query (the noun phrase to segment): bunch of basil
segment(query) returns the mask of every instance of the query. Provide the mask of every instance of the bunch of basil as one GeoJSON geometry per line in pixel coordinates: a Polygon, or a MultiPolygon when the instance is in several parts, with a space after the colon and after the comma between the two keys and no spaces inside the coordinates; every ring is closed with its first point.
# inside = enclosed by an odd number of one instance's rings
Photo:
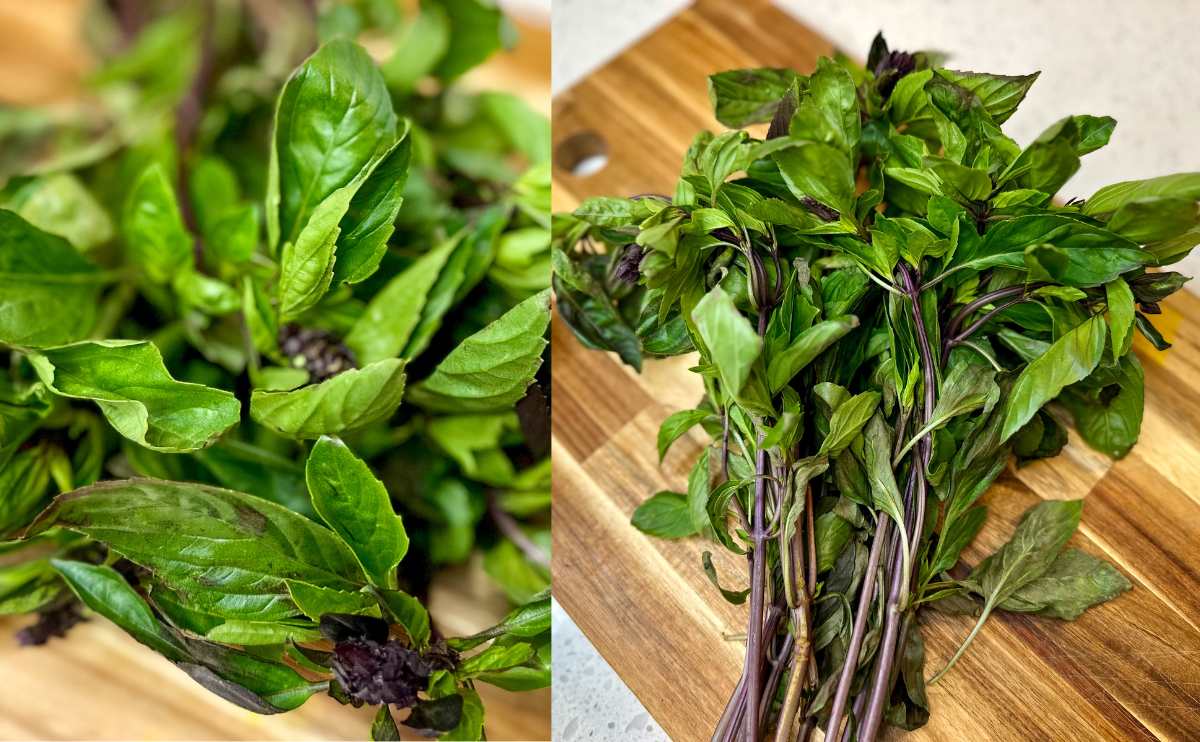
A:
{"type": "Polygon", "coordinates": [[[1115,458],[1125,455],[1138,438],[1143,406],[1143,372],[1130,344],[1138,332],[1160,350],[1168,346],[1150,320],[1160,302],[1186,281],[1177,272],[1148,270],[1181,259],[1200,239],[1200,174],[1183,174],[1106,186],[1085,201],[1053,201],[1086,154],[1107,143],[1115,122],[1108,117],[1072,116],[1058,121],[1024,149],[1000,130],[1036,79],[944,69],[935,54],[895,52],[878,36],[865,67],[825,59],[808,77],[787,69],[735,70],[709,78],[716,118],[733,130],[695,137],[673,197],[594,198],[554,220],[554,286],[561,315],[585,345],[613,351],[637,369],[644,359],[697,351],[706,394],[697,408],[671,414],[657,436],[660,456],[686,431],[700,424],[715,440],[692,469],[687,493],[658,493],[636,509],[633,524],[649,534],[675,539],[698,534],[749,558],[749,590],[720,590],[734,604],[749,600],[746,667],[713,739],[805,739],[818,726],[833,740],[875,740],[883,722],[911,730],[928,719],[922,638],[915,614],[926,606],[980,614],[971,638],[994,609],[1069,618],[1130,588],[1111,565],[1064,545],[1079,521],[1081,502],[1045,502],[1029,511],[1006,546],[971,570],[954,567],[987,516],[976,501],[1014,456],[1020,461],[1056,455],[1066,442],[1068,418],[1084,441],[1115,458]],[[763,139],[740,128],[769,122],[763,139]]]}
{"type": "Polygon", "coordinates": [[[20,638],[40,644],[80,619],[80,604],[112,621],[218,695],[261,714],[291,710],[322,691],[346,703],[380,704],[375,737],[397,738],[389,705],[412,709],[404,723],[452,739],[482,739],[483,715],[476,682],[522,691],[550,684],[548,390],[542,369],[549,323],[549,121],[506,92],[469,93],[454,84],[460,75],[512,40],[508,21],[487,0],[428,0],[407,16],[392,2],[322,3],[316,18],[305,3],[228,2],[127,4],[120,19],[95,10],[96,45],[105,61],[90,81],[87,103],[50,110],[8,109],[0,113],[5,185],[0,193],[0,341],[10,362],[0,381],[0,613],[41,616],[20,638]],[[441,568],[477,555],[515,607],[503,623],[471,638],[443,637],[420,600],[441,568]],[[381,66],[351,39],[365,36],[394,42],[381,66]]]}

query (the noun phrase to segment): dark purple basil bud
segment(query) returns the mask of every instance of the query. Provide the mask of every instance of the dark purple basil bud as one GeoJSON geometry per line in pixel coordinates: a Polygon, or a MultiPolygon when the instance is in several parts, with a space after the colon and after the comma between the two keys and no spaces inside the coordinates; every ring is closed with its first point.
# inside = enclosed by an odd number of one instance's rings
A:
{"type": "Polygon", "coordinates": [[[290,360],[295,367],[307,369],[313,383],[325,380],[345,371],[356,367],[356,359],[352,351],[347,347],[333,334],[325,330],[306,328],[293,324],[289,324],[281,328],[279,340],[280,349],[290,360]]]}
{"type": "Polygon", "coordinates": [[[825,205],[813,198],[806,196],[801,201],[801,205],[808,211],[818,218],[825,222],[837,221],[840,217],[839,212],[825,205]]]}
{"type": "Polygon", "coordinates": [[[636,284],[641,275],[640,268],[640,263],[644,254],[642,248],[636,244],[625,245],[624,251],[616,263],[614,274],[617,279],[628,284],[636,284]]]}
{"type": "Polygon", "coordinates": [[[343,689],[353,698],[372,704],[394,704],[401,707],[410,707],[418,702],[418,693],[427,688],[429,676],[435,668],[418,653],[395,641],[382,643],[366,639],[350,639],[336,645],[333,653],[332,670],[343,689]]]}
{"type": "Polygon", "coordinates": [[[915,57],[910,53],[898,50],[894,50],[881,57],[874,70],[876,77],[880,77],[886,72],[895,70],[901,76],[908,74],[914,70],[916,62],[915,57]]]}
{"type": "Polygon", "coordinates": [[[916,65],[916,60],[914,56],[906,52],[900,51],[891,51],[881,56],[874,68],[874,72],[877,82],[877,88],[882,98],[886,100],[890,95],[896,84],[900,79],[914,70],[916,65]]]}
{"type": "Polygon", "coordinates": [[[18,631],[16,637],[18,644],[22,646],[38,646],[46,644],[53,637],[64,637],[72,627],[85,620],[81,612],[77,601],[72,601],[40,611],[36,622],[18,631]]]}

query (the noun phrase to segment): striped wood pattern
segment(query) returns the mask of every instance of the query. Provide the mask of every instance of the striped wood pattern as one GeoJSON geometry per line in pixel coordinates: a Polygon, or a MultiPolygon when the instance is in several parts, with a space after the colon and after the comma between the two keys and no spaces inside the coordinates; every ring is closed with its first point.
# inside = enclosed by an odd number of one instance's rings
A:
{"type": "MultiPolygon", "coordinates": [[[[1130,593],[1071,622],[1007,615],[991,621],[956,669],[930,691],[932,719],[912,740],[1120,740],[1200,738],[1200,440],[1200,299],[1185,293],[1167,302],[1161,324],[1176,347],[1163,355],[1139,344],[1146,371],[1147,398],[1142,440],[1131,456],[1115,464],[1073,441],[1059,458],[1007,472],[984,498],[992,518],[963,558],[972,564],[1007,539],[1019,515],[1039,498],[1088,497],[1081,528],[1071,544],[1114,561],[1136,586],[1130,593]]],[[[688,370],[691,357],[650,363],[640,377],[611,355],[585,350],[557,319],[553,331],[554,370],[555,592],[563,606],[672,738],[680,742],[706,739],[739,675],[742,645],[727,637],[744,632],[744,609],[725,604],[700,571],[700,554],[712,546],[695,539],[673,543],[644,537],[627,523],[637,503],[660,489],[685,490],[687,472],[704,444],[698,433],[679,442],[660,468],[655,456],[657,426],[669,412],[694,405],[702,391],[688,370]]],[[[570,208],[588,195],[672,192],[683,152],[696,130],[716,127],[705,95],[705,75],[723,69],[758,65],[810,68],[831,46],[767,4],[703,3],[687,10],[554,101],[556,142],[589,130],[606,140],[610,163],[586,179],[555,168],[555,208],[570,208]]],[[[970,619],[932,613],[923,621],[930,672],[942,666],[969,629],[970,619]]],[[[730,587],[744,582],[745,563],[721,553],[716,569],[730,587]]]]}
{"type": "MultiPolygon", "coordinates": [[[[366,739],[372,718],[370,710],[344,707],[327,697],[315,697],[298,711],[267,717],[244,711],[209,694],[181,672],[101,618],[75,628],[69,638],[35,649],[19,649],[11,637],[28,619],[0,618],[0,672],[7,681],[0,697],[0,739],[166,739],[189,740],[238,739],[366,739]]],[[[21,105],[71,101],[91,61],[78,40],[80,15],[88,4],[87,0],[39,0],[34,3],[0,0],[0,103],[21,105]]],[[[522,41],[514,51],[500,54],[467,76],[465,84],[481,89],[502,88],[520,95],[537,108],[549,112],[549,32],[544,18],[517,19],[522,41]]],[[[441,631],[465,636],[494,623],[507,612],[509,606],[477,562],[442,576],[432,594],[430,608],[441,631]]],[[[550,690],[514,694],[480,683],[487,712],[487,734],[493,740],[542,740],[550,738],[550,690]]]]}

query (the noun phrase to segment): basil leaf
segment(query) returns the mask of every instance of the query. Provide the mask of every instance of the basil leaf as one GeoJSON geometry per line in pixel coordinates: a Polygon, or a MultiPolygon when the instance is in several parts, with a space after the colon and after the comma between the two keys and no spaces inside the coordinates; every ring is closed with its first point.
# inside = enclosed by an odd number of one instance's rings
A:
{"type": "Polygon", "coordinates": [[[330,588],[289,580],[286,584],[290,598],[302,614],[315,621],[319,621],[322,616],[331,613],[358,615],[380,616],[380,607],[373,597],[363,592],[352,592],[330,588]]]}
{"type": "Polygon", "coordinates": [[[373,742],[398,741],[402,738],[389,708],[386,704],[380,706],[372,723],[370,731],[370,738],[373,742]]]}
{"type": "Polygon", "coordinates": [[[938,69],[936,73],[948,80],[974,93],[980,102],[996,124],[1003,124],[1015,111],[1040,73],[1013,76],[942,69],[938,69]]]}
{"type": "Polygon", "coordinates": [[[541,364],[542,352],[547,344],[544,336],[549,323],[549,289],[523,301],[483,329],[467,338],[441,361],[431,374],[412,390],[411,399],[415,404],[430,410],[442,412],[482,412],[511,408],[524,394],[541,364]]]}
{"type": "MultiPolygon", "coordinates": [[[[675,492],[663,491],[657,493],[640,504],[634,512],[631,521],[632,525],[644,533],[661,538],[672,539],[693,535],[700,530],[693,520],[688,498],[675,492]]],[[[707,512],[704,523],[707,524],[707,512]]]]}
{"type": "Polygon", "coordinates": [[[1045,403],[1058,396],[1063,388],[1088,376],[1100,362],[1104,350],[1105,328],[1103,316],[1094,316],[1056,340],[1045,353],[1028,364],[1018,377],[1005,401],[1001,440],[1007,440],[1023,426],[1045,403]]]}
{"type": "Polygon", "coordinates": [[[451,646],[460,651],[470,649],[486,641],[504,636],[535,637],[549,631],[551,627],[551,605],[549,593],[547,592],[534,597],[531,601],[513,610],[501,622],[470,637],[448,639],[451,646]]]}
{"type": "MultiPolygon", "coordinates": [[[[440,740],[460,740],[470,742],[477,742],[482,739],[484,728],[484,709],[482,701],[474,689],[467,687],[462,687],[459,692],[463,699],[460,721],[455,728],[439,737],[440,740]]],[[[448,0],[439,0],[443,3],[448,0]]]]}
{"type": "Polygon", "coordinates": [[[867,474],[871,489],[874,506],[891,517],[903,533],[904,525],[904,506],[891,464],[892,436],[881,414],[877,411],[864,428],[864,449],[867,474]]]}
{"type": "Polygon", "coordinates": [[[818,61],[817,69],[809,76],[807,89],[802,95],[790,123],[789,130],[792,137],[827,143],[849,154],[858,143],[861,128],[856,86],[849,72],[839,63],[824,58],[818,61]]]}
{"type": "Polygon", "coordinates": [[[1086,201],[1082,210],[1085,215],[1102,215],[1116,211],[1125,205],[1138,200],[1155,197],[1180,198],[1195,201],[1200,199],[1200,173],[1180,173],[1148,179],[1120,182],[1101,188],[1086,201]]]}
{"type": "Polygon", "coordinates": [[[158,621],[147,604],[120,575],[110,567],[70,561],[53,560],[54,567],[87,606],[112,621],[140,642],[161,654],[211,691],[237,705],[260,714],[271,714],[298,708],[324,684],[309,682],[286,665],[222,646],[189,639],[158,621]]]}
{"type": "Polygon", "coordinates": [[[317,513],[354,553],[368,578],[377,586],[394,589],[397,585],[396,568],[407,552],[409,540],[401,518],[395,513],[388,492],[366,464],[338,439],[323,437],[312,447],[306,466],[306,480],[314,508],[317,513]]]}
{"type": "Polygon", "coordinates": [[[445,11],[451,30],[447,49],[434,70],[434,74],[445,82],[451,81],[482,62],[501,48],[511,47],[515,40],[515,32],[509,21],[496,5],[488,0],[432,0],[445,11]]]}
{"type": "Polygon", "coordinates": [[[408,121],[403,121],[397,140],[372,170],[355,193],[339,225],[333,281],[337,283],[359,283],[376,271],[387,248],[387,242],[394,230],[394,223],[403,200],[403,191],[407,180],[411,149],[408,121]]]}
{"type": "Polygon", "coordinates": [[[730,128],[741,128],[751,124],[769,122],[773,118],[781,100],[791,89],[796,79],[796,71],[780,68],[752,68],[726,71],[710,75],[708,79],[708,93],[717,121],[730,128]]]}
{"type": "Polygon", "coordinates": [[[705,346],[706,355],[717,368],[726,392],[731,395],[737,395],[748,380],[750,372],[761,352],[763,342],[749,322],[736,307],[732,299],[718,284],[698,302],[692,312],[692,319],[705,346]]]}
{"type": "MultiPolygon", "coordinates": [[[[385,154],[395,143],[397,122],[385,81],[366,51],[349,40],[334,40],[322,46],[291,75],[281,92],[276,109],[267,202],[269,242],[272,247],[280,241],[295,243],[316,209],[338,191],[359,178],[363,171],[385,154]]],[[[343,213],[338,213],[331,221],[335,226],[343,213]]]]}
{"type": "Polygon", "coordinates": [[[403,350],[422,317],[422,311],[431,290],[437,281],[447,260],[460,241],[461,236],[447,241],[431,250],[389,281],[371,300],[361,316],[355,323],[345,341],[362,363],[368,364],[387,358],[394,358],[403,350]]]}
{"type": "Polygon", "coordinates": [[[1059,398],[1071,413],[1080,436],[1092,447],[1115,459],[1123,458],[1136,442],[1140,434],[1144,407],[1144,373],[1138,357],[1131,354],[1122,357],[1114,382],[1094,392],[1069,386],[1059,398]]]}
{"type": "Polygon", "coordinates": [[[17,189],[12,198],[0,206],[12,210],[38,229],[62,237],[82,252],[86,253],[110,241],[114,235],[114,226],[107,212],[76,176],[68,173],[55,173],[36,178],[17,189]]]}
{"type": "Polygon", "coordinates": [[[149,280],[158,283],[165,283],[171,280],[178,271],[191,263],[193,241],[184,224],[172,183],[161,164],[156,162],[148,166],[135,181],[128,195],[123,216],[123,233],[131,260],[138,265],[149,280]]]}
{"type": "Polygon", "coordinates": [[[96,267],[77,252],[66,240],[37,228],[11,211],[0,209],[0,343],[36,347],[57,345],[84,338],[92,329],[96,320],[96,309],[104,279],[96,267]]]}
{"type": "Polygon", "coordinates": [[[709,411],[700,409],[682,410],[671,415],[664,420],[660,426],[657,438],[657,446],[660,464],[670,447],[681,437],[687,433],[691,428],[713,416],[709,411]]]}
{"type": "Polygon", "coordinates": [[[381,605],[390,616],[394,622],[402,626],[415,646],[424,647],[428,645],[431,634],[429,613],[418,599],[402,591],[391,589],[378,589],[374,591],[379,599],[381,605]]]}
{"type": "Polygon", "coordinates": [[[319,383],[292,391],[276,391],[254,390],[251,395],[250,412],[255,421],[281,434],[300,439],[314,439],[326,435],[336,435],[385,420],[391,416],[399,405],[404,392],[405,380],[405,362],[401,359],[384,359],[359,369],[349,370],[319,383]]]}
{"type": "Polygon", "coordinates": [[[1135,310],[1133,293],[1124,279],[1118,278],[1105,285],[1109,324],[1112,342],[1113,357],[1120,358],[1129,352],[1131,345],[1135,310]]]}
{"type": "Polygon", "coordinates": [[[767,370],[767,380],[772,393],[777,392],[785,387],[795,376],[832,345],[858,326],[858,318],[852,315],[846,315],[835,319],[821,321],[800,333],[788,347],[771,358],[767,370]]]}
{"type": "Polygon", "coordinates": [[[434,2],[420,5],[419,11],[403,24],[395,38],[392,56],[382,64],[381,69],[390,88],[404,92],[410,91],[421,79],[432,73],[435,66],[445,53],[449,43],[449,21],[444,10],[434,2]]]}
{"type": "Polygon", "coordinates": [[[997,606],[1003,610],[1036,613],[1065,620],[1074,620],[1089,607],[1115,598],[1132,587],[1131,583],[1109,563],[1076,549],[1067,549],[1062,552],[1041,576],[1014,591],[997,606]]]}
{"type": "Polygon", "coordinates": [[[843,215],[853,216],[854,210],[855,187],[853,170],[846,153],[830,145],[818,142],[800,141],[794,146],[775,152],[773,156],[788,189],[798,200],[810,197],[843,215]]]}
{"type": "Polygon", "coordinates": [[[238,619],[272,620],[295,614],[286,582],[295,581],[342,590],[356,590],[364,578],[352,552],[330,531],[282,507],[249,495],[199,484],[150,480],[118,480],[98,483],[60,497],[29,527],[30,536],[55,526],[71,529],[108,544],[113,550],[150,570],[167,586],[189,597],[190,603],[217,615],[238,619]]]}
{"type": "Polygon", "coordinates": [[[952,367],[944,380],[928,422],[916,432],[893,459],[897,461],[914,446],[916,442],[931,432],[943,427],[954,418],[982,408],[981,416],[986,417],[1000,398],[1000,388],[995,382],[995,371],[989,366],[977,363],[960,362],[952,367]]]}
{"type": "Polygon", "coordinates": [[[854,396],[837,406],[829,422],[829,431],[822,443],[818,453],[833,459],[840,455],[856,438],[873,415],[882,396],[877,392],[867,391],[854,396]]]}
{"type": "Polygon", "coordinates": [[[155,344],[143,341],[106,340],[83,342],[39,351],[27,357],[46,387],[60,396],[94,401],[112,426],[125,437],[150,449],[165,452],[187,452],[207,447],[240,419],[240,404],[231,393],[197,384],[178,382],[169,375],[155,344]]]}

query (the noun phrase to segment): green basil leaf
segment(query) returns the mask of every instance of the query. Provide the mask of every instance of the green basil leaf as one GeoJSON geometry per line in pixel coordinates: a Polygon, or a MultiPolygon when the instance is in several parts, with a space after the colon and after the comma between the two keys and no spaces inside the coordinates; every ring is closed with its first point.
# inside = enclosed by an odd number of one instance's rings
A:
{"type": "Polygon", "coordinates": [[[267,620],[295,615],[286,582],[297,581],[342,590],[356,590],[364,578],[352,552],[330,531],[282,507],[249,495],[199,484],[153,480],[118,480],[98,483],[59,497],[29,529],[30,536],[53,526],[67,528],[108,544],[115,551],[152,571],[158,579],[200,608],[229,618],[267,620]]]}
{"type": "Polygon", "coordinates": [[[799,199],[810,197],[846,216],[854,216],[855,187],[854,174],[850,161],[846,153],[830,145],[818,142],[800,141],[794,146],[775,152],[773,157],[779,168],[787,188],[799,199]]]}
{"type": "Polygon", "coordinates": [[[330,588],[289,580],[286,584],[291,600],[302,614],[315,621],[319,621],[322,616],[331,613],[380,616],[380,609],[376,599],[364,592],[352,592],[330,588]]]}
{"type": "Polygon", "coordinates": [[[468,650],[486,641],[509,635],[529,638],[538,636],[550,630],[551,626],[551,606],[549,593],[547,592],[536,596],[529,602],[513,610],[501,622],[470,637],[448,639],[448,643],[457,650],[468,650]]]}
{"type": "Polygon", "coordinates": [[[394,229],[394,223],[403,200],[403,191],[407,180],[411,151],[410,124],[404,120],[397,139],[355,193],[339,225],[333,281],[337,283],[359,283],[376,271],[387,248],[387,242],[394,229]]]}
{"type": "Polygon", "coordinates": [[[114,428],[125,437],[148,448],[164,452],[187,452],[207,447],[240,419],[240,405],[232,393],[196,384],[178,382],[170,376],[155,345],[144,341],[105,340],[84,342],[43,350],[29,355],[29,361],[46,387],[60,396],[94,401],[114,428]]]}
{"type": "Polygon", "coordinates": [[[1150,179],[1126,181],[1103,187],[1090,197],[1083,206],[1083,213],[1089,215],[1099,215],[1115,212],[1123,206],[1138,200],[1155,197],[1178,198],[1193,200],[1200,200],[1200,173],[1179,173],[1150,179]]]}
{"type": "Polygon", "coordinates": [[[420,5],[419,11],[403,24],[396,36],[392,56],[383,63],[381,69],[390,88],[404,92],[412,90],[419,81],[431,73],[448,48],[450,28],[446,12],[437,4],[429,3],[420,5]]]}
{"type": "Polygon", "coordinates": [[[484,716],[484,709],[482,701],[474,689],[467,687],[462,687],[459,691],[464,700],[459,723],[454,729],[439,737],[440,740],[452,740],[456,741],[477,742],[483,738],[484,716]]]}
{"type": "Polygon", "coordinates": [[[710,455],[710,449],[706,448],[689,473],[686,502],[691,518],[693,529],[698,532],[704,533],[710,523],[708,512],[708,507],[711,490],[711,479],[709,467],[710,455]]]}
{"type": "Polygon", "coordinates": [[[865,461],[874,506],[891,517],[900,528],[904,528],[904,506],[891,463],[892,435],[880,413],[876,412],[863,430],[865,461]]]}
{"type": "Polygon", "coordinates": [[[368,364],[387,358],[393,358],[401,353],[421,319],[423,308],[448,259],[462,239],[460,235],[432,249],[390,280],[371,300],[346,337],[345,344],[353,350],[361,363],[368,364]]]}
{"type": "MultiPolygon", "coordinates": [[[[397,120],[383,76],[363,48],[348,40],[334,40],[324,45],[295,70],[283,88],[276,109],[267,202],[269,242],[272,248],[280,241],[295,243],[317,207],[357,178],[395,144],[397,120]]],[[[335,226],[344,211],[331,218],[335,226]]]]}
{"type": "Polygon", "coordinates": [[[980,563],[963,582],[992,605],[999,604],[1018,589],[1042,576],[1056,559],[1063,546],[1078,526],[1083,504],[1080,500],[1042,502],[1029,509],[1021,519],[1010,541],[980,563]]]}
{"type": "Polygon", "coordinates": [[[691,428],[712,416],[710,411],[699,409],[690,409],[674,413],[665,419],[660,426],[657,438],[657,446],[660,464],[670,447],[681,437],[687,433],[691,428]]]}
{"type": "Polygon", "coordinates": [[[524,664],[534,656],[534,649],[526,642],[507,645],[494,644],[483,651],[463,660],[455,671],[455,675],[460,679],[467,679],[485,672],[493,672],[506,669],[524,664]]]}
{"type": "Polygon", "coordinates": [[[521,399],[541,364],[542,352],[547,344],[544,336],[549,323],[549,293],[547,289],[521,302],[496,320],[465,340],[447,355],[431,374],[412,390],[411,401],[429,410],[444,412],[481,412],[509,409],[521,399]]]}
{"type": "Polygon", "coordinates": [[[317,384],[290,391],[274,391],[254,390],[251,396],[250,413],[255,421],[281,434],[300,439],[314,439],[326,435],[336,435],[388,419],[400,404],[405,384],[405,362],[401,359],[384,359],[359,369],[349,370],[317,384]]]}
{"type": "Polygon", "coordinates": [[[692,312],[692,319],[707,351],[706,355],[717,368],[726,392],[732,396],[738,394],[748,379],[752,368],[760,355],[763,343],[747,318],[738,309],[729,295],[718,284],[698,302],[692,312]]]}
{"type": "Polygon", "coordinates": [[[342,442],[334,438],[323,437],[311,448],[306,467],[306,480],[314,508],[317,513],[354,553],[364,572],[375,586],[396,589],[396,567],[407,552],[409,540],[401,518],[394,511],[389,494],[367,465],[342,442]]]}
{"type": "Polygon", "coordinates": [[[827,456],[832,459],[840,455],[856,438],[873,415],[881,397],[880,392],[868,391],[854,396],[837,406],[830,420],[828,433],[822,442],[818,454],[827,456]]]}
{"type": "Polygon", "coordinates": [[[1129,286],[1124,279],[1118,278],[1105,285],[1109,324],[1112,341],[1113,355],[1118,358],[1128,353],[1131,347],[1133,326],[1135,311],[1134,296],[1129,286]]]}
{"type": "Polygon", "coordinates": [[[0,343],[37,347],[58,345],[86,337],[96,323],[96,308],[104,280],[98,269],[62,238],[39,229],[11,211],[0,209],[0,343]]]}
{"type": "Polygon", "coordinates": [[[782,98],[791,90],[796,78],[795,70],[779,68],[753,68],[719,72],[708,77],[708,93],[717,121],[730,128],[740,128],[751,124],[768,122],[772,120],[782,98]]]}
{"type": "Polygon", "coordinates": [[[772,393],[780,391],[800,372],[828,348],[858,326],[858,319],[853,315],[847,315],[834,319],[824,320],[801,332],[788,347],[771,358],[767,370],[767,380],[772,393]]]}
{"type": "Polygon", "coordinates": [[[35,612],[59,598],[63,592],[63,586],[48,559],[37,559],[0,567],[0,615],[7,615],[35,612]]]}
{"type": "Polygon", "coordinates": [[[227,700],[256,713],[272,714],[297,708],[324,685],[306,680],[286,665],[223,646],[189,639],[158,621],[149,607],[119,573],[107,566],[55,560],[54,566],[86,606],[112,621],[140,642],[161,654],[206,688],[227,700]]]}
{"type": "Polygon", "coordinates": [[[1137,441],[1140,434],[1144,407],[1144,373],[1140,362],[1135,355],[1130,354],[1121,358],[1115,382],[1093,395],[1071,387],[1065,390],[1060,399],[1071,413],[1080,436],[1092,447],[1115,459],[1123,458],[1137,441]]]}
{"type": "Polygon", "coordinates": [[[808,78],[807,90],[802,93],[789,127],[791,137],[827,143],[847,153],[851,152],[859,142],[861,124],[856,86],[850,74],[843,65],[825,58],[818,60],[817,68],[808,78]]]}
{"type": "Polygon", "coordinates": [[[431,635],[429,614],[423,604],[416,598],[400,590],[382,588],[374,590],[382,606],[393,621],[403,627],[415,646],[424,647],[428,645],[431,635]]]}
{"type": "Polygon", "coordinates": [[[38,229],[62,237],[82,252],[86,253],[110,241],[114,235],[114,226],[107,212],[76,176],[68,173],[55,173],[36,178],[19,188],[10,200],[1,205],[12,210],[38,229]]]}
{"type": "Polygon", "coordinates": [[[172,182],[161,164],[156,162],[147,167],[140,175],[131,188],[126,202],[123,219],[123,233],[130,258],[143,272],[149,280],[159,283],[171,281],[176,272],[192,262],[193,241],[184,224],[172,182]]]}
{"type": "Polygon", "coordinates": [[[1012,76],[943,69],[938,69],[936,73],[946,79],[974,93],[996,124],[1003,124],[1015,111],[1040,73],[1012,76]]]}
{"type": "Polygon", "coordinates": [[[506,16],[491,0],[432,0],[445,11],[451,29],[446,50],[433,73],[445,82],[452,81],[482,62],[498,50],[511,47],[515,41],[515,32],[506,16]]]}
{"type": "Polygon", "coordinates": [[[1099,363],[1103,355],[1105,336],[1105,324],[1102,316],[1094,316],[1056,340],[1043,355],[1032,361],[1022,370],[1005,401],[1001,439],[1006,440],[1019,430],[1045,403],[1057,397],[1063,388],[1088,376],[1099,363]]]}
{"type": "Polygon", "coordinates": [[[315,622],[299,620],[273,621],[250,621],[232,619],[215,626],[205,633],[205,638],[215,642],[245,646],[277,645],[292,642],[298,643],[320,641],[322,637],[315,622]]]}
{"type": "Polygon", "coordinates": [[[374,742],[399,742],[402,738],[389,708],[386,704],[380,706],[372,723],[370,731],[370,739],[374,742]]]}
{"type": "MultiPolygon", "coordinates": [[[[696,534],[699,530],[693,520],[688,498],[675,492],[663,491],[654,495],[640,504],[634,512],[631,521],[632,525],[642,532],[652,536],[668,539],[681,538],[696,534]]],[[[707,512],[704,519],[707,525],[707,512]]]]}
{"type": "Polygon", "coordinates": [[[1003,610],[1036,613],[1066,620],[1074,620],[1089,607],[1115,598],[1133,587],[1128,579],[1107,562],[1076,549],[1067,549],[1062,552],[1041,576],[1014,591],[997,606],[1003,610]]]}

